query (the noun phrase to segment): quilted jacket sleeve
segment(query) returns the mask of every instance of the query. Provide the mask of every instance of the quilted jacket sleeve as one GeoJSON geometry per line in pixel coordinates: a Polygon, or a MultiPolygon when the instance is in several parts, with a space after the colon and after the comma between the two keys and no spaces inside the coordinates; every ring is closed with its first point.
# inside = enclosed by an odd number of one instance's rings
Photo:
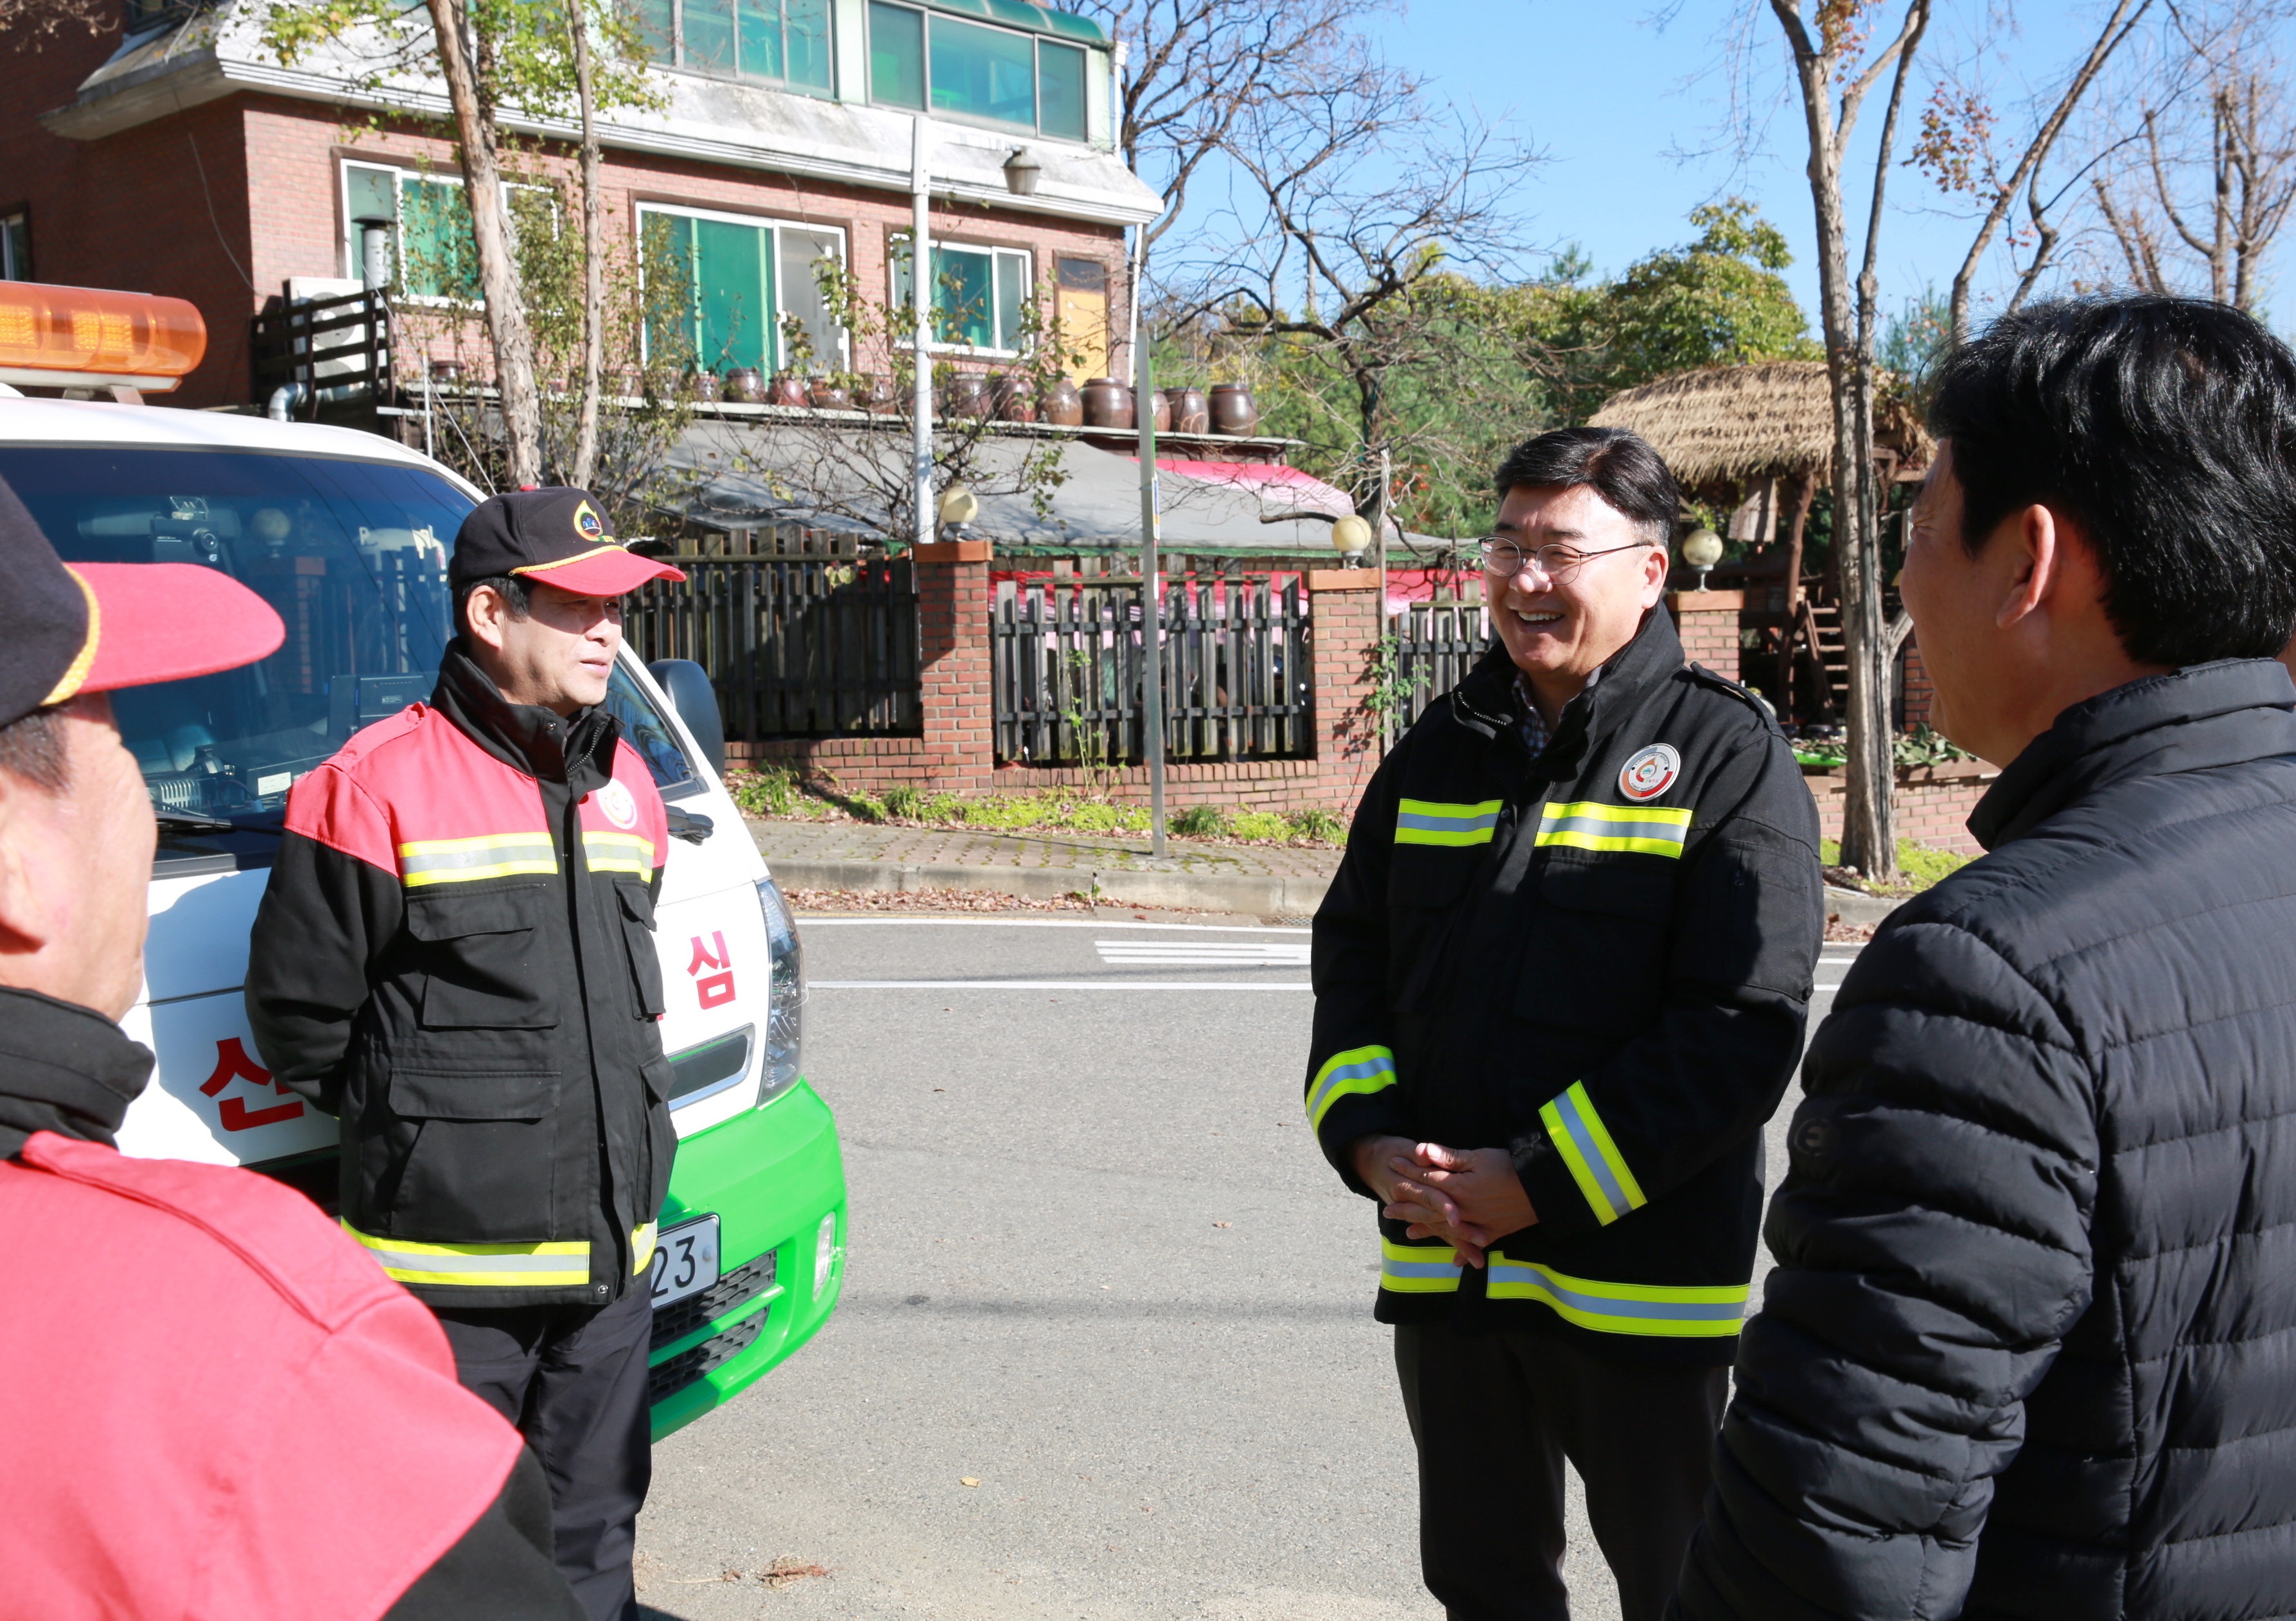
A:
{"type": "Polygon", "coordinates": [[[1856,963],[1804,1063],[1805,1100],[1792,1123],[1790,1174],[1769,1210],[1765,1238],[1776,1259],[1761,1310],[1744,1328],[1706,1522],[1690,1551],[1673,1615],[1696,1618],[1948,1617],[1960,1614],[1997,1478],[2016,1456],[2024,1431],[2023,1405],[2091,1298],[2090,1239],[2100,1151],[2090,1069],[2046,998],[1976,935],[1942,921],[1887,928],[1856,963]]]}
{"type": "Polygon", "coordinates": [[[1402,1107],[1386,1008],[1389,953],[1388,875],[1395,823],[1398,749],[1376,773],[1356,812],[1342,863],[1314,919],[1312,963],[1315,1007],[1305,1096],[1307,1116],[1324,1153],[1350,1188],[1369,1196],[1354,1172],[1349,1150],[1366,1134],[1407,1134],[1411,1127],[1402,1107]]]}

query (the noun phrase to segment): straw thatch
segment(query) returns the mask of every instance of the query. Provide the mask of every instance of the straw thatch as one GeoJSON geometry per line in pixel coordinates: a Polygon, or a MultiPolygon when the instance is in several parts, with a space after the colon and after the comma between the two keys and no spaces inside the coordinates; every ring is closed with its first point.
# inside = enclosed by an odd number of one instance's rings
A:
{"type": "MultiPolygon", "coordinates": [[[[1611,397],[1590,419],[1592,425],[1629,428],[1658,450],[1682,485],[1689,488],[1812,473],[1830,482],[1834,429],[1827,369],[1824,362],[1772,361],[1674,373],[1611,397]]],[[[1895,453],[1909,465],[1926,464],[1931,444],[1901,389],[1887,386],[1886,373],[1876,405],[1876,447],[1895,453]]]]}

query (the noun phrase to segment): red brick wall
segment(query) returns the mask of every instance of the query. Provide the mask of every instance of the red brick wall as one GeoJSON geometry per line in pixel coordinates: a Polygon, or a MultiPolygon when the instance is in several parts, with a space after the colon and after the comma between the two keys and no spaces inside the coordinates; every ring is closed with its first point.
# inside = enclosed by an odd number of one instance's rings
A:
{"type": "Polygon", "coordinates": [[[1931,723],[1933,688],[1915,639],[1909,637],[1904,648],[1904,694],[1902,725],[1907,729],[1931,723]]]}
{"type": "Polygon", "coordinates": [[[79,85],[119,43],[115,26],[95,37],[69,28],[36,49],[18,39],[0,42],[0,213],[29,209],[34,277],[44,282],[101,287],[182,297],[200,307],[209,326],[206,357],[180,389],[157,398],[193,405],[244,399],[249,392],[247,317],[260,301],[253,287],[246,157],[239,99],[214,102],[94,142],[67,141],[39,126],[37,115],[73,101],[79,85]]]}
{"type": "MultiPolygon", "coordinates": [[[[1984,850],[1966,829],[1967,817],[1993,782],[1991,774],[1982,778],[1955,777],[1941,781],[1899,781],[1894,802],[1898,837],[1926,847],[1977,856],[1984,850]]],[[[1845,795],[1844,780],[1839,772],[1805,777],[1816,800],[1823,837],[1840,839],[1845,795]]]]}
{"type": "Polygon", "coordinates": [[[1741,651],[1739,619],[1744,594],[1736,592],[1677,592],[1669,594],[1665,602],[1674,618],[1688,659],[1733,681],[1739,679],[1741,651]]]}

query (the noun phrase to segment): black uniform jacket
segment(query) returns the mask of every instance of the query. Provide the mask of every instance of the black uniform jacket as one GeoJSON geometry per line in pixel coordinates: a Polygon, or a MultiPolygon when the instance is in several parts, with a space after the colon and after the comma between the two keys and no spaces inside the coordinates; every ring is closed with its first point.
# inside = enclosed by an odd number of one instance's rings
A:
{"type": "Polygon", "coordinates": [[[2050,1621],[2238,1621],[2296,1615],[2296,689],[2276,660],[2219,661],[2127,684],[2069,708],[2000,774],[1969,821],[1990,853],[1898,909],[1849,972],[1808,1053],[1785,1177],[1765,1230],[1777,1264],[1743,1338],[1706,1523],[1686,1560],[1677,1613],[1700,1618],[1952,1617],[2050,1621]]]}
{"type": "Polygon", "coordinates": [[[400,1281],[437,1306],[602,1304],[619,1297],[648,1266],[675,1147],[666,1104],[670,1077],[656,1022],[665,1005],[652,929],[666,839],[666,815],[649,774],[603,707],[568,716],[507,702],[457,643],[449,646],[432,700],[365,729],[291,791],[285,838],[254,928],[245,1001],[259,1050],[279,1080],[340,1119],[342,1224],[400,1281]]]}
{"type": "Polygon", "coordinates": [[[1522,740],[1512,664],[1496,645],[1459,688],[1428,708],[1379,769],[1355,817],[1344,861],[1314,924],[1315,1018],[1306,1106],[1326,1156],[1357,1192],[1349,1145],[1371,1133],[1510,1151],[1539,1221],[1496,1242],[1486,1270],[1453,1265],[1450,1250],[1382,1217],[1379,1320],[1546,1329],[1626,1356],[1716,1364],[1729,1361],[1747,1295],[1762,1194],[1760,1136],[1798,1059],[1823,922],[1816,806],[1786,741],[1759,701],[1731,682],[1686,664],[1671,619],[1654,608],[1637,636],[1563,712],[1549,746],[1534,760],[1522,740]]]}

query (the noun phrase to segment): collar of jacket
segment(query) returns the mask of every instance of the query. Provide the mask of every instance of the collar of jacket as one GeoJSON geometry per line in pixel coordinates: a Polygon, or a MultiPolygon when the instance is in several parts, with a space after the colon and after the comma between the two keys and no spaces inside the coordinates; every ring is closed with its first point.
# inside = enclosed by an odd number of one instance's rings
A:
{"type": "Polygon", "coordinates": [[[146,1085],[155,1060],[150,1051],[126,1037],[118,1026],[92,1010],[27,990],[0,986],[0,1158],[15,1157],[30,1134],[44,1130],[111,1148],[127,1108],[146,1085]]]}
{"type": "Polygon", "coordinates": [[[446,649],[431,704],[484,751],[521,773],[540,781],[566,783],[577,798],[603,786],[611,777],[619,724],[603,705],[587,707],[565,718],[545,707],[512,704],[466,651],[463,639],[457,636],[446,649]]]}
{"type": "Polygon", "coordinates": [[[1967,827],[1988,851],[2025,834],[2063,807],[2087,794],[2120,780],[2225,765],[2296,750],[2296,689],[2286,668],[2273,659],[2220,660],[2144,678],[2108,691],[2066,709],[2005,769],[1969,816],[1967,827]]]}
{"type": "MultiPolygon", "coordinates": [[[[1574,775],[1590,739],[1603,735],[1604,725],[1631,712],[1652,690],[1683,667],[1685,656],[1671,617],[1661,605],[1648,611],[1632,641],[1601,667],[1601,678],[1567,702],[1546,749],[1537,759],[1538,774],[1560,781],[1574,775]]],[[[1503,643],[1496,639],[1452,694],[1455,717],[1494,740],[1513,731],[1521,714],[1513,685],[1514,668],[1503,643]]]]}

